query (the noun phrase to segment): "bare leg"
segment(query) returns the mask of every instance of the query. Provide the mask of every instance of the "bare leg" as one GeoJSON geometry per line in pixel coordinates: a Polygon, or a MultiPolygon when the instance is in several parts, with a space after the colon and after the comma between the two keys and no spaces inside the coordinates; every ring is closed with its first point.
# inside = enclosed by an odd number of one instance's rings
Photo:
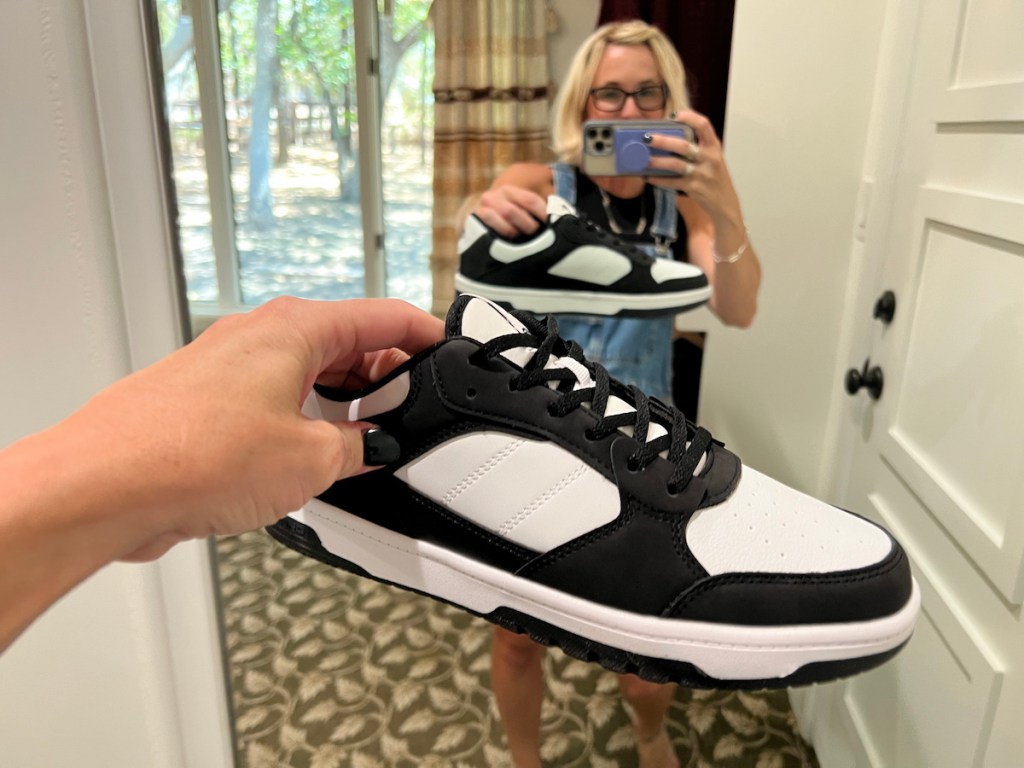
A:
{"type": "Polygon", "coordinates": [[[640,768],[679,768],[679,762],[665,727],[665,718],[676,689],[675,685],[651,683],[633,675],[619,675],[619,685],[623,697],[633,710],[640,768]]]}
{"type": "Polygon", "coordinates": [[[491,683],[506,736],[513,764],[517,768],[540,768],[540,732],[541,710],[544,692],[544,679],[541,665],[546,649],[529,638],[495,626],[492,644],[491,671],[491,683]]]}

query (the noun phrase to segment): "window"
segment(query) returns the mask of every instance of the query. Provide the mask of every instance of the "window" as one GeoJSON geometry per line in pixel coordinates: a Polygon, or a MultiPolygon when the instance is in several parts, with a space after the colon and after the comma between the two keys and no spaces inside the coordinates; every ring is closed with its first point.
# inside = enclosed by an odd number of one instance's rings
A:
{"type": "Polygon", "coordinates": [[[194,319],[211,318],[287,294],[322,300],[392,294],[429,309],[432,189],[432,107],[433,39],[426,22],[429,0],[402,0],[378,6],[373,0],[155,0],[157,6],[163,54],[166,108],[170,128],[187,290],[194,319]]]}

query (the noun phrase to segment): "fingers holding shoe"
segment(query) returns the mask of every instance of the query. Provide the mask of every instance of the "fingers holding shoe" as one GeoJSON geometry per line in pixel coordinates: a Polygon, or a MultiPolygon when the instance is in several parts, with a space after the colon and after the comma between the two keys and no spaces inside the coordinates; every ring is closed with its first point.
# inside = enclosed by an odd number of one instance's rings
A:
{"type": "Polygon", "coordinates": [[[536,232],[547,217],[547,204],[544,198],[532,190],[512,185],[503,185],[490,188],[482,194],[474,214],[489,227],[503,237],[511,239],[521,234],[532,234],[536,232]]]}
{"type": "Polygon", "coordinates": [[[739,209],[739,200],[723,155],[722,145],[712,125],[707,117],[691,110],[677,112],[672,118],[693,128],[696,138],[695,142],[659,135],[653,136],[649,146],[673,153],[672,157],[659,156],[651,159],[649,167],[670,171],[675,176],[651,176],[647,178],[651,184],[676,190],[694,199],[714,220],[718,220],[739,209]]]}

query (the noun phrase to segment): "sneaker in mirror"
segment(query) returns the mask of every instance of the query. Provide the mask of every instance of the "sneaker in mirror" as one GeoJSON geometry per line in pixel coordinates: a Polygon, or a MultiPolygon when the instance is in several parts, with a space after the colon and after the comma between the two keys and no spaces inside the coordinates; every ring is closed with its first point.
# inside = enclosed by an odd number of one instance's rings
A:
{"type": "Polygon", "coordinates": [[[504,239],[473,215],[467,218],[459,243],[460,265],[454,281],[457,291],[482,296],[516,309],[538,313],[576,313],[611,316],[646,316],[671,315],[700,306],[709,300],[712,291],[704,273],[694,265],[666,258],[653,258],[577,215],[575,209],[563,199],[553,195],[549,198],[547,223],[534,235],[514,240],[504,239]]]}

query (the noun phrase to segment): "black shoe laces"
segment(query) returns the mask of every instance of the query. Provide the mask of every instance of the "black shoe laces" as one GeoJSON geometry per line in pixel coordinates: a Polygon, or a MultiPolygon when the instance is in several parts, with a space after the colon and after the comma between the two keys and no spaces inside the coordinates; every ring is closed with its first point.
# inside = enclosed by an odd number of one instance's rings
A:
{"type": "Polygon", "coordinates": [[[583,236],[592,241],[606,245],[619,251],[627,253],[636,260],[647,264],[655,262],[655,258],[637,247],[633,244],[625,241],[609,232],[583,215],[578,214],[574,216],[565,215],[578,229],[582,228],[586,234],[583,236]]]}
{"type": "Polygon", "coordinates": [[[586,360],[580,344],[560,338],[556,320],[549,314],[544,323],[528,313],[513,311],[513,315],[527,327],[528,333],[504,335],[486,342],[480,352],[487,357],[493,357],[513,348],[536,348],[535,355],[511,384],[516,389],[521,390],[558,381],[555,389],[561,396],[548,407],[553,416],[564,416],[588,402],[599,421],[588,430],[587,439],[599,440],[624,427],[631,427],[639,448],[626,459],[629,471],[642,471],[664,451],[674,467],[668,482],[669,493],[676,493],[688,484],[713,440],[709,432],[689,421],[680,410],[646,394],[634,385],[626,385],[610,377],[603,366],[586,360]],[[593,387],[573,389],[579,377],[568,367],[545,367],[552,355],[574,360],[586,369],[594,383],[593,387]],[[635,411],[606,416],[609,399],[613,394],[634,407],[635,411]],[[667,433],[648,442],[648,434],[652,418],[666,427],[667,433]]]}

